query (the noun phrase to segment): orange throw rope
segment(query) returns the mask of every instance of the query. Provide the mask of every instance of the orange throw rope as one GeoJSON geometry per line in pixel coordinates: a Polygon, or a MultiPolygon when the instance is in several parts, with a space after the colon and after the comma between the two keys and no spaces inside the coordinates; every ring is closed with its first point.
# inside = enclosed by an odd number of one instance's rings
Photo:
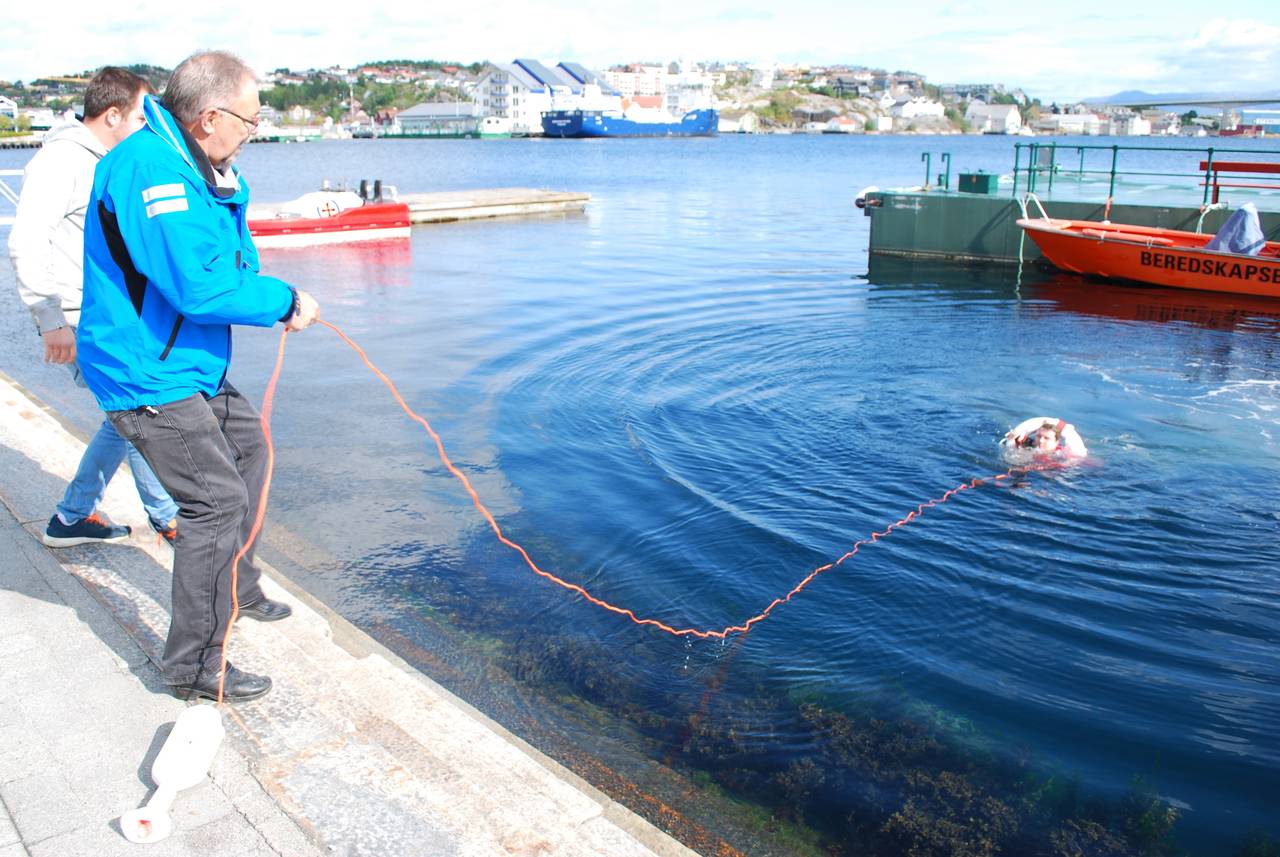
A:
{"type": "MultiPolygon", "coordinates": [[[[475,507],[488,524],[498,541],[517,552],[531,571],[554,584],[579,595],[589,602],[605,610],[626,617],[638,625],[652,627],[678,637],[694,637],[704,639],[723,639],[734,633],[746,633],[756,624],[769,616],[775,608],[788,602],[821,574],[839,566],[858,553],[861,547],[876,542],[920,517],[926,510],[946,502],[959,493],[976,488],[988,481],[1000,482],[1047,466],[1016,467],[988,479],[976,478],[952,488],[937,498],[924,501],[904,517],[855,542],[848,551],[833,561],[813,569],[785,595],[776,598],[757,614],[740,623],[718,629],[678,628],[657,619],[637,616],[631,609],[617,606],[593,595],[580,585],[567,581],[539,567],[523,546],[507,537],[493,515],[483,503],[467,476],[455,466],[447,454],[442,441],[427,419],[411,409],[394,384],[369,358],[363,349],[335,325],[323,320],[316,321],[329,328],[356,352],[370,371],[380,379],[409,418],[420,424],[434,441],[440,458],[445,467],[462,485],[475,507]]],[[[270,420],[276,388],[282,368],[287,331],[280,338],[276,363],[267,386],[261,410],[261,422],[268,450],[266,477],[249,539],[236,556],[232,569],[232,618],[223,642],[222,664],[225,677],[226,643],[238,612],[235,595],[238,564],[260,532],[265,514],[273,469],[274,457],[270,428],[270,420]]],[[[219,703],[222,696],[222,682],[220,678],[219,703]]]]}

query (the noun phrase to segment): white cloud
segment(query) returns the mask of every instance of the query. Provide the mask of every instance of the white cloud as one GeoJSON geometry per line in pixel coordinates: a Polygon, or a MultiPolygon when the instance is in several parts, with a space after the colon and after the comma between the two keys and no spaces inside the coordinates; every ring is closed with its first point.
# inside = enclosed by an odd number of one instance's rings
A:
{"type": "Polygon", "coordinates": [[[1257,20],[1220,18],[1209,21],[1194,35],[1166,57],[1178,78],[1197,81],[1195,89],[1212,91],[1269,88],[1273,90],[1280,86],[1280,28],[1257,20]]]}
{"type": "Polygon", "coordinates": [[[1197,35],[1185,42],[1185,49],[1192,50],[1230,51],[1240,49],[1258,51],[1274,57],[1277,52],[1277,44],[1280,40],[1280,28],[1250,19],[1238,19],[1234,20],[1219,18],[1206,23],[1197,35]]]}
{"type": "Polygon", "coordinates": [[[179,14],[157,0],[104,9],[85,0],[63,0],[55,17],[27,5],[9,20],[0,78],[23,79],[89,69],[108,63],[147,62],[170,67],[198,48],[222,47],[234,50],[262,72],[282,66],[299,68],[403,57],[468,62],[530,56],[550,60],[575,59],[594,66],[641,60],[701,59],[842,62],[918,71],[934,82],[1001,82],[1047,100],[1073,99],[1135,88],[1154,90],[1263,89],[1280,82],[1280,29],[1268,23],[1271,0],[1234,0],[1238,18],[1202,22],[1202,6],[1192,0],[1074,0],[1069,14],[1055,6],[1042,13],[1018,0],[919,0],[907,10],[899,4],[814,0],[780,4],[772,0],[648,0],[642,14],[609,15],[565,0],[503,0],[432,7],[368,0],[353,14],[338,17],[320,14],[313,0],[236,0],[179,14]]]}

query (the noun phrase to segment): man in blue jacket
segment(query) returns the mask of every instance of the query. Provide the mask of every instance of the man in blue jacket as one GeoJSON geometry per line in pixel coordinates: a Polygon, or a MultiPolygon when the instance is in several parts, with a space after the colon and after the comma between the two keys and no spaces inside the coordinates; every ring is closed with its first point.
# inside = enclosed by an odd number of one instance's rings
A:
{"type": "MultiPolygon", "coordinates": [[[[148,125],[112,150],[97,166],[85,229],[84,299],[77,342],[84,379],[120,434],[140,451],[181,509],[173,568],[171,622],[162,663],[163,676],[179,696],[216,698],[221,679],[225,701],[246,701],[268,693],[272,680],[228,666],[221,676],[221,649],[232,611],[231,568],[234,556],[248,538],[265,477],[266,450],[257,412],[227,380],[233,323],[268,327],[280,322],[297,332],[316,319],[319,307],[309,295],[259,271],[258,255],[247,230],[248,187],[230,162],[255,130],[260,106],[255,75],[239,58],[222,51],[195,54],[175,68],[161,102],[149,96],[143,107],[148,125]]],[[[289,616],[289,606],[265,598],[251,548],[240,564],[236,597],[240,615],[268,622],[289,616]]]]}

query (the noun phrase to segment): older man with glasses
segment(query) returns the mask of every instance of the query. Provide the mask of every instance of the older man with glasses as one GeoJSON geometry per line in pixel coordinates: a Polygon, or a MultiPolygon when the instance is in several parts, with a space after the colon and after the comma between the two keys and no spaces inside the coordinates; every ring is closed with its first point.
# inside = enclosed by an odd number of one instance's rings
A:
{"type": "MultiPolygon", "coordinates": [[[[173,570],[171,621],[162,663],[163,676],[179,696],[250,700],[269,692],[272,680],[228,666],[222,675],[222,649],[232,609],[231,575],[235,555],[248,540],[265,477],[266,451],[258,413],[227,380],[233,324],[267,327],[279,322],[294,332],[308,327],[319,313],[311,296],[259,271],[258,256],[247,228],[248,187],[231,162],[252,134],[260,106],[255,75],[239,58],[222,51],[195,54],[176,68],[160,101],[149,96],[144,105],[147,126],[104,156],[97,169],[86,222],[84,302],[77,341],[84,378],[121,436],[135,445],[181,508],[173,570]]],[[[266,622],[288,617],[288,606],[265,598],[251,544],[240,566],[235,601],[240,615],[266,622]]]]}

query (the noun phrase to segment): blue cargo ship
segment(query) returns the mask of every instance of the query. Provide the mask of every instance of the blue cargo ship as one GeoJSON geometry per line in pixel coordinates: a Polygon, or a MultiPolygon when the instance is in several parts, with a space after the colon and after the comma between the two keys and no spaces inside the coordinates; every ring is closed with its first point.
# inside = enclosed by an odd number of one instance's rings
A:
{"type": "Polygon", "coordinates": [[[708,108],[688,111],[677,121],[649,121],[627,118],[624,114],[600,110],[558,110],[543,112],[542,117],[544,136],[564,138],[615,137],[715,136],[718,131],[718,110],[708,108]]]}

